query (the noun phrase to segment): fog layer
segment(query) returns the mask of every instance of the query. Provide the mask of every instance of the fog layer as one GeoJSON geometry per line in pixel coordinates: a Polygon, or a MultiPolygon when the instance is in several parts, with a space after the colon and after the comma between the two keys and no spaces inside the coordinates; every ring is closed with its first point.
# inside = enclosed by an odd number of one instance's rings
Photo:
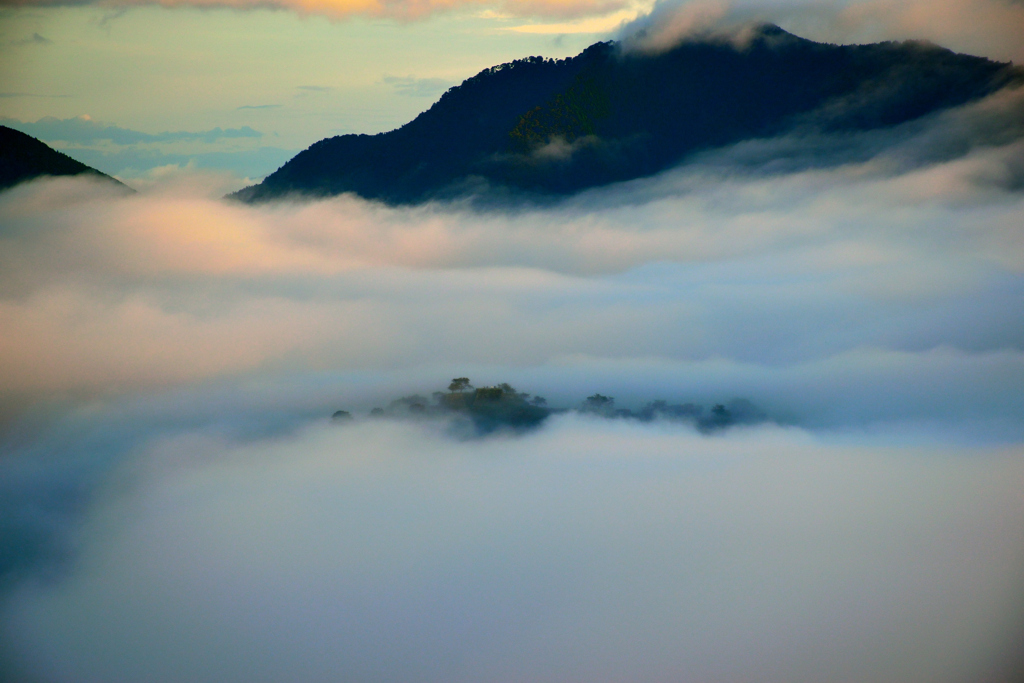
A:
{"type": "Polygon", "coordinates": [[[4,633],[21,667],[51,681],[358,681],[802,681],[843,680],[960,681],[999,680],[1015,663],[1010,657],[1020,617],[1024,464],[1017,449],[959,450],[830,445],[798,432],[762,428],[712,440],[673,425],[649,426],[567,417],[530,436],[454,442],[429,425],[369,422],[342,428],[315,427],[284,438],[240,443],[195,431],[155,441],[114,477],[80,533],[82,554],[73,573],[55,585],[28,583],[10,597],[4,633]]]}
{"type": "Polygon", "coordinates": [[[391,209],[351,197],[250,207],[212,199],[204,178],[155,185],[127,199],[81,179],[42,180],[0,193],[0,677],[17,681],[786,681],[1008,681],[1021,670],[1009,654],[1021,635],[1024,405],[1024,177],[1021,92],[1006,91],[978,104],[888,131],[834,138],[808,133],[721,149],[657,177],[592,191],[553,205],[466,203],[391,209]],[[746,397],[767,414],[770,423],[703,436],[684,425],[561,415],[521,437],[457,438],[443,421],[372,421],[365,412],[404,394],[444,389],[452,377],[470,377],[477,386],[506,382],[567,409],[598,391],[628,408],[656,399],[710,404],[746,397]],[[340,408],[358,419],[333,429],[326,418],[340,408]]]}
{"type": "Polygon", "coordinates": [[[796,421],[887,419],[989,419],[1021,423],[1024,319],[1016,313],[1024,292],[1021,222],[1024,211],[1020,92],[1010,91],[962,110],[886,133],[827,139],[812,137],[746,143],[661,176],[588,193],[553,207],[500,210],[448,204],[396,210],[350,198],[253,208],[202,198],[187,184],[120,199],[81,179],[35,182],[0,195],[0,397],[9,417],[30,405],[101,398],[204,381],[317,372],[376,373],[382,386],[422,390],[476,368],[479,381],[524,381],[573,405],[593,391],[669,400],[715,389],[776,402],[796,421]],[[647,374],[655,381],[650,391],[630,378],[647,374]],[[409,386],[428,367],[428,387],[409,386]]]}

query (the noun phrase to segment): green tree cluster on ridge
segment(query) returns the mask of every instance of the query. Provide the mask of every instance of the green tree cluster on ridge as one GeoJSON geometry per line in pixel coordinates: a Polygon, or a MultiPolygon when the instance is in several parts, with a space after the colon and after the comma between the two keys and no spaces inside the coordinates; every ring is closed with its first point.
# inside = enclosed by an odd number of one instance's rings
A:
{"type": "Polygon", "coordinates": [[[510,147],[513,152],[525,154],[559,139],[570,144],[582,137],[597,134],[597,124],[610,115],[610,100],[608,94],[596,78],[580,74],[565,92],[557,94],[548,102],[523,114],[509,134],[510,147]]]}
{"type": "MultiPolygon", "coordinates": [[[[500,429],[519,431],[539,426],[550,415],[569,411],[548,407],[545,398],[518,391],[508,383],[474,387],[466,376],[451,379],[447,390],[432,393],[433,401],[419,394],[413,394],[391,401],[386,408],[376,407],[370,413],[370,417],[415,418],[450,417],[467,420],[478,434],[490,433],[500,429]]],[[[583,401],[577,412],[608,419],[630,419],[642,422],[659,421],[688,422],[702,432],[710,433],[738,425],[762,423],[770,418],[747,399],[738,399],[716,404],[708,411],[695,403],[671,404],[663,400],[650,401],[639,410],[615,408],[615,398],[595,392],[583,401]]],[[[349,411],[339,410],[332,415],[333,421],[338,424],[352,421],[353,417],[349,411]]]]}

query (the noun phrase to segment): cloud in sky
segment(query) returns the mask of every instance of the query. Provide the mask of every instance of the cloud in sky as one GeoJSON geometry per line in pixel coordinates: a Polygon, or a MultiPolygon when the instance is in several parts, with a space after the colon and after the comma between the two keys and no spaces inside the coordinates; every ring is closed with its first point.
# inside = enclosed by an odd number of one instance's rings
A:
{"type": "Polygon", "coordinates": [[[668,3],[662,2],[656,3],[650,12],[621,27],[620,34],[627,47],[650,52],[662,52],[670,49],[691,36],[699,36],[711,31],[725,29],[721,25],[729,10],[730,4],[725,0],[703,0],[688,2],[668,3]]]}
{"type": "Polygon", "coordinates": [[[103,141],[107,141],[117,145],[130,145],[142,143],[160,143],[184,141],[198,141],[210,143],[225,139],[240,138],[260,138],[263,134],[247,126],[225,129],[218,127],[205,131],[191,132],[187,131],[165,132],[153,134],[141,132],[94,120],[86,114],[75,118],[61,119],[53,117],[45,117],[33,122],[25,122],[13,119],[0,117],[0,123],[45,141],[61,141],[79,144],[87,144],[103,141]]]}
{"type": "Polygon", "coordinates": [[[779,24],[800,36],[824,42],[861,43],[889,40],[926,39],[953,50],[1018,63],[1024,61],[1024,48],[1018,37],[1024,33],[1024,4],[1010,0],[910,0],[895,2],[880,0],[826,0],[817,2],[794,0],[659,0],[648,13],[622,28],[618,34],[621,38],[646,49],[665,49],[688,36],[717,31],[737,37],[736,29],[749,22],[765,21],[779,24]]]}
{"type": "Polygon", "coordinates": [[[522,33],[561,35],[580,33],[585,34],[606,34],[635,19],[641,14],[645,8],[633,6],[609,13],[601,13],[594,15],[555,23],[533,22],[508,26],[505,30],[522,33]]]}
{"type": "MultiPolygon", "coordinates": [[[[662,0],[653,3],[624,0],[469,0],[113,0],[103,0],[103,7],[128,7],[151,4],[169,7],[223,7],[240,9],[283,8],[306,14],[319,14],[335,18],[355,16],[383,16],[412,19],[461,8],[486,8],[495,17],[540,17],[584,20],[558,23],[527,24],[513,29],[554,33],[612,31],[623,21],[641,15],[622,35],[629,36],[644,28],[654,40],[669,40],[714,22],[729,24],[748,21],[770,21],[811,39],[848,43],[896,39],[928,39],[956,50],[1007,60],[1024,61],[1019,35],[1024,34],[1024,4],[1011,0],[827,0],[662,0]]],[[[91,0],[13,0],[9,5],[25,7],[91,4],[91,0]]]]}
{"type": "Polygon", "coordinates": [[[449,81],[437,78],[417,78],[413,76],[400,77],[392,76],[385,76],[382,80],[386,84],[394,88],[398,94],[417,97],[435,97],[441,94],[452,85],[449,81]]]}
{"type": "Polygon", "coordinates": [[[264,134],[248,126],[224,129],[218,127],[203,131],[183,131],[147,133],[93,120],[89,115],[63,119],[45,117],[33,122],[0,117],[0,123],[38,138],[82,162],[107,174],[125,178],[138,178],[157,168],[174,165],[221,169],[235,173],[240,178],[261,178],[277,169],[298,151],[293,149],[282,149],[261,144],[264,134]]]}
{"type": "Polygon", "coordinates": [[[30,37],[17,41],[13,44],[20,45],[49,45],[53,44],[53,41],[43,36],[37,32],[34,32],[30,37]]]}
{"type": "Polygon", "coordinates": [[[432,14],[462,8],[499,7],[503,13],[518,16],[574,17],[606,14],[635,3],[630,0],[500,0],[496,3],[485,0],[140,0],[8,0],[6,4],[18,7],[37,6],[74,6],[94,4],[110,7],[128,7],[146,5],[159,5],[167,7],[215,7],[248,10],[271,8],[287,9],[305,14],[317,14],[335,18],[358,16],[381,16],[408,19],[422,18],[432,14]]]}
{"type": "Polygon", "coordinates": [[[128,180],[133,187],[142,182],[155,170],[166,167],[172,167],[215,170],[236,175],[229,189],[224,188],[224,193],[246,186],[242,179],[259,179],[279,168],[300,150],[266,146],[242,149],[222,149],[214,151],[185,151],[132,145],[112,149],[77,147],[62,150],[77,160],[101,171],[128,180]]]}

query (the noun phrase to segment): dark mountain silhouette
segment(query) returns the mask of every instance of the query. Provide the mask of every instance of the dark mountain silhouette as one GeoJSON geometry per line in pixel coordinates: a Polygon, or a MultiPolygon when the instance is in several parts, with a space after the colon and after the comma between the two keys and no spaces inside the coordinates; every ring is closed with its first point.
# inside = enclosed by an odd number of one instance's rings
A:
{"type": "Polygon", "coordinates": [[[796,128],[830,131],[863,130],[896,125],[938,110],[972,101],[1022,78],[1021,69],[982,58],[957,54],[929,43],[913,42],[842,46],[816,43],[792,35],[775,26],[762,24],[742,46],[724,38],[693,39],[659,55],[630,52],[611,42],[594,44],[576,57],[559,60],[532,57],[487,69],[446,92],[435,105],[401,128],[377,135],[344,135],[316,142],[263,181],[232,196],[245,201],[261,201],[293,194],[324,196],[350,192],[393,204],[456,196],[495,186],[544,195],[566,194],[608,183],[649,175],[678,163],[694,152],[757,137],[771,136],[796,128]]]}
{"type": "Polygon", "coordinates": [[[133,191],[115,179],[79,162],[64,154],[53,149],[42,142],[24,133],[5,126],[0,126],[0,191],[29,180],[42,176],[70,176],[84,174],[92,175],[116,184],[128,191],[133,191]]]}

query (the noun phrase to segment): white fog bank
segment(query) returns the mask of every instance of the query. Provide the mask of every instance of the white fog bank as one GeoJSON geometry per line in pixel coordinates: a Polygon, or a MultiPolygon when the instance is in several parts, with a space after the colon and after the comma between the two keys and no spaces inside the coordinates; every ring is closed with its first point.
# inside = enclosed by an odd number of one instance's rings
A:
{"type": "Polygon", "coordinates": [[[987,420],[1024,424],[1020,392],[1024,371],[1024,296],[1023,91],[1006,91],[985,101],[895,130],[850,137],[758,141],[727,149],[660,176],[601,189],[553,205],[481,210],[459,203],[394,209],[352,198],[248,207],[201,197],[187,183],[126,198],[109,196],[91,182],[67,179],[32,183],[0,194],[0,418],[13,419],[27,406],[109,399],[217,381],[241,382],[316,374],[419,378],[430,385],[481,368],[491,381],[524,380],[572,405],[594,391],[618,392],[633,400],[744,396],[778,405],[788,418],[809,425],[855,419],[987,420]],[[649,392],[629,375],[634,370],[654,381],[649,392]],[[579,378],[570,388],[558,384],[568,373],[579,378]]]}
{"type": "Polygon", "coordinates": [[[58,582],[24,584],[11,598],[4,616],[5,639],[20,671],[46,681],[552,681],[846,681],[963,682],[1009,680],[1013,639],[1020,635],[1024,557],[1024,461],[1018,448],[958,449],[836,445],[796,430],[760,428],[709,439],[682,427],[563,417],[527,437],[455,442],[429,424],[366,422],[344,427],[310,427],[286,437],[240,443],[194,431],[158,440],[110,479],[79,532],[82,551],[73,574],[58,582]]]}

